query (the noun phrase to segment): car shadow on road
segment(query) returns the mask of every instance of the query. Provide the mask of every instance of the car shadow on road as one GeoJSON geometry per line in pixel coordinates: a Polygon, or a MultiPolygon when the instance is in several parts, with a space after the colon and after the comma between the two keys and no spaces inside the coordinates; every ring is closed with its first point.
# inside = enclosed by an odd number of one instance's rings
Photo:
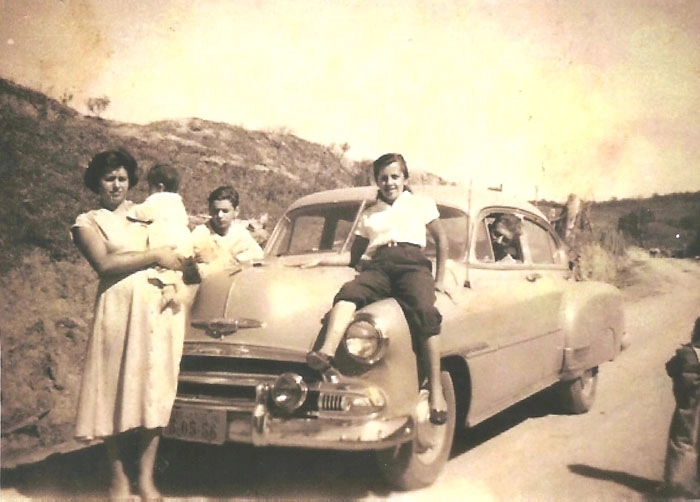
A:
{"type": "Polygon", "coordinates": [[[573,473],[590,478],[609,481],[622,485],[643,495],[646,495],[650,499],[654,499],[654,494],[661,483],[659,480],[650,479],[620,471],[599,468],[583,464],[573,464],[568,466],[569,470],[573,473]]]}
{"type": "Polygon", "coordinates": [[[518,403],[488,419],[470,428],[458,430],[452,448],[451,459],[472,449],[529,419],[555,414],[561,414],[559,405],[553,389],[548,389],[518,403]]]}

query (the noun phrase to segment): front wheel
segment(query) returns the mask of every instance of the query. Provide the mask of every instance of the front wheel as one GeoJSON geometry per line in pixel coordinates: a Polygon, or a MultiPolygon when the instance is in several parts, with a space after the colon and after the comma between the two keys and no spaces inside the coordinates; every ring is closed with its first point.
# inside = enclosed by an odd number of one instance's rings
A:
{"type": "Polygon", "coordinates": [[[449,372],[442,371],[441,380],[448,411],[448,421],[443,425],[432,425],[429,421],[428,391],[422,390],[414,413],[416,432],[414,440],[392,448],[375,452],[379,468],[383,475],[390,485],[400,490],[412,490],[428,486],[434,482],[446,464],[451,450],[454,434],[456,419],[456,411],[454,387],[449,372]]]}
{"type": "Polygon", "coordinates": [[[566,413],[577,414],[587,413],[591,408],[594,402],[597,388],[598,372],[598,366],[587,370],[578,378],[574,380],[558,383],[557,389],[562,411],[566,413]]]}

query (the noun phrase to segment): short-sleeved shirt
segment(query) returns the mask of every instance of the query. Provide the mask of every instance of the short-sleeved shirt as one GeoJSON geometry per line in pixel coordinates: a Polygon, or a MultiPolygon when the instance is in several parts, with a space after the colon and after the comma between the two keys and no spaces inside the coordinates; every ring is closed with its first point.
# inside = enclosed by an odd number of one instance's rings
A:
{"type": "Polygon", "coordinates": [[[213,271],[228,268],[242,262],[262,259],[265,253],[244,225],[233,221],[226,235],[219,235],[209,224],[199,225],[192,231],[192,241],[196,258],[201,264],[200,269],[204,276],[213,271]]]}
{"type": "Polygon", "coordinates": [[[379,198],[363,212],[355,234],[369,240],[366,256],[372,256],[377,248],[390,243],[403,242],[415,244],[422,248],[426,247],[426,225],[439,217],[439,212],[435,203],[432,199],[423,195],[417,195],[404,190],[391,205],[379,198]]]}

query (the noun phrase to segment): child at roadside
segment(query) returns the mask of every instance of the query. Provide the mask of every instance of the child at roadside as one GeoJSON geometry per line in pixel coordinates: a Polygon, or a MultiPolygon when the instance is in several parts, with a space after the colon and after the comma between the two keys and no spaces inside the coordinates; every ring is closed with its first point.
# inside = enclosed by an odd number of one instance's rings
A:
{"type": "Polygon", "coordinates": [[[263,250],[244,225],[236,220],[239,213],[239,193],[231,186],[225,185],[217,188],[211,192],[208,198],[208,206],[210,217],[208,224],[198,225],[192,232],[192,241],[195,259],[198,265],[201,276],[205,277],[215,271],[234,267],[240,264],[262,259],[264,255],[263,250]]]}
{"type": "Polygon", "coordinates": [[[666,371],[673,380],[673,391],[676,405],[670,426],[664,473],[663,496],[700,498],[700,487],[698,477],[698,442],[700,430],[700,316],[695,321],[690,343],[682,345],[666,364],[666,371]]]}
{"type": "MultiPolygon", "coordinates": [[[[133,207],[127,217],[133,221],[140,222],[147,226],[149,249],[168,245],[184,257],[193,257],[193,250],[188,216],[181,197],[177,192],[180,184],[180,174],[176,168],[167,164],[157,164],[151,168],[147,174],[147,180],[149,187],[149,195],[144,202],[133,207]]],[[[161,307],[163,311],[170,307],[176,312],[185,304],[190,302],[192,293],[185,283],[198,283],[195,263],[190,259],[186,263],[183,271],[166,269],[159,267],[149,269],[149,280],[160,287],[162,295],[161,307]]]]}

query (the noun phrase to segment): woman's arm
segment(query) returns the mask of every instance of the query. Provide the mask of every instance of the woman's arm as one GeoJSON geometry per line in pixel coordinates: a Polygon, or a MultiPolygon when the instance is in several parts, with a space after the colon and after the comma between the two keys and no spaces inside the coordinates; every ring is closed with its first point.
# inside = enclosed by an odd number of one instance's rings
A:
{"type": "Polygon", "coordinates": [[[108,252],[104,242],[95,229],[81,226],[72,228],[73,239],[78,248],[99,276],[105,276],[130,273],[156,265],[175,270],[182,269],[182,257],[169,247],[162,247],[142,252],[112,253],[108,252]]]}
{"type": "Polygon", "coordinates": [[[445,292],[444,281],[446,262],[449,253],[447,236],[443,226],[439,218],[437,218],[429,223],[428,223],[427,227],[435,243],[436,253],[436,267],[435,286],[436,290],[445,292]]]}

